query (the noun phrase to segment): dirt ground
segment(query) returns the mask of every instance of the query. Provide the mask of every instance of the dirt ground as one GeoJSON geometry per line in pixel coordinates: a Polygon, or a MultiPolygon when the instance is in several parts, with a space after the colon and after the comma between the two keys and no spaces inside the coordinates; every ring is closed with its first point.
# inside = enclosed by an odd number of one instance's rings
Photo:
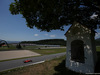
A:
{"type": "Polygon", "coordinates": [[[39,56],[40,54],[27,50],[15,50],[13,51],[0,51],[0,60],[2,60],[13,59],[17,58],[28,57],[35,56],[39,56]]]}

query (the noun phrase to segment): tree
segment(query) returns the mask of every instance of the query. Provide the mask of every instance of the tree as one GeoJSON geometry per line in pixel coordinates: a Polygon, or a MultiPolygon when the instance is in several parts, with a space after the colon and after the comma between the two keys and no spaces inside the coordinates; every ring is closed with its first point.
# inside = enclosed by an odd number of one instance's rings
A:
{"type": "Polygon", "coordinates": [[[14,15],[18,14],[22,14],[23,16],[24,19],[25,17],[27,24],[27,26],[31,28],[34,28],[34,26],[41,30],[42,31],[48,31],[48,32],[52,30],[61,29],[59,30],[64,30],[64,28],[63,27],[73,23],[75,21],[76,21],[82,24],[88,26],[86,27],[90,28],[94,30],[97,29],[97,26],[100,26],[100,1],[98,0],[14,0],[15,2],[10,4],[10,8],[8,9],[12,12],[10,13],[14,15]]]}
{"type": "Polygon", "coordinates": [[[22,48],[20,44],[20,43],[16,45],[17,50],[18,49],[22,49],[22,48]]]}

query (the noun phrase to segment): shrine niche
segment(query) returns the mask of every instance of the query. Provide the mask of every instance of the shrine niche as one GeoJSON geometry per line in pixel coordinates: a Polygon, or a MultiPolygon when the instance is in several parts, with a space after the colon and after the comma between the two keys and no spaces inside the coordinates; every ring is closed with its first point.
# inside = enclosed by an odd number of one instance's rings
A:
{"type": "Polygon", "coordinates": [[[71,60],[82,63],[86,62],[85,61],[84,58],[85,60],[84,55],[84,42],[80,40],[75,40],[71,42],[71,60]]]}
{"type": "Polygon", "coordinates": [[[95,31],[92,30],[87,27],[86,27],[83,25],[77,22],[74,22],[67,32],[66,31],[65,35],[67,38],[67,46],[66,61],[66,67],[74,71],[84,73],[94,73],[94,71],[97,60],[96,50],[94,37],[95,35],[95,31]]]}

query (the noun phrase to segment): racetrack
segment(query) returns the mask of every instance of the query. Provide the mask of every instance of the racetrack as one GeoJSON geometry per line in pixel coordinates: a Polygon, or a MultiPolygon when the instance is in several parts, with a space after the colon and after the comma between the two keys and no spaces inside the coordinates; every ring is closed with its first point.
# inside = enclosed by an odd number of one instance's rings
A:
{"type": "Polygon", "coordinates": [[[32,65],[44,62],[48,60],[55,59],[53,58],[58,58],[58,57],[66,55],[66,52],[62,52],[64,53],[59,53],[55,54],[47,55],[36,57],[27,58],[14,60],[6,61],[0,62],[0,72],[5,71],[7,70],[16,68],[26,66],[32,65]],[[24,63],[25,62],[22,62],[26,60],[32,60],[32,62],[24,63]]]}
{"type": "Polygon", "coordinates": [[[0,60],[15,59],[16,58],[28,57],[35,56],[39,56],[40,54],[33,52],[29,50],[15,50],[13,51],[0,51],[0,60]]]}

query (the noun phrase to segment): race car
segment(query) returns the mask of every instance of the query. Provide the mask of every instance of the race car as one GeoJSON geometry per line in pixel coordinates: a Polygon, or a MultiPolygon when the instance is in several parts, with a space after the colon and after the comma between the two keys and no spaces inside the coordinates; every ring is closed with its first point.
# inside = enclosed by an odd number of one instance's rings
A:
{"type": "Polygon", "coordinates": [[[31,62],[33,61],[31,60],[25,60],[24,63],[31,62]]]}

